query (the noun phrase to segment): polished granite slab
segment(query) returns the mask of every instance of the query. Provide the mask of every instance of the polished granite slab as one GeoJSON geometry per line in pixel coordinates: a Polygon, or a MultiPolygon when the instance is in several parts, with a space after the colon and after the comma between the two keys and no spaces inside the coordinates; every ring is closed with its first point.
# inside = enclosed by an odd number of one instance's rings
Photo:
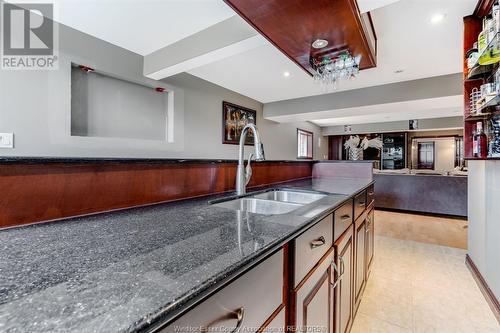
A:
{"type": "Polygon", "coordinates": [[[177,202],[71,219],[64,221],[0,230],[0,332],[70,332],[120,332],[141,331],[153,324],[167,320],[214,289],[229,281],[230,277],[253,265],[323,217],[354,194],[371,183],[370,179],[343,179],[310,179],[285,183],[274,187],[288,187],[326,192],[331,194],[288,214],[270,216],[248,213],[244,214],[211,205],[207,201],[221,196],[177,202]]]}
{"type": "MultiPolygon", "coordinates": [[[[45,157],[5,156],[0,156],[0,165],[5,164],[45,164],[49,163],[64,164],[129,164],[137,163],[156,164],[196,164],[200,163],[204,164],[231,163],[238,163],[238,160],[230,159],[190,159],[168,158],[136,158],[104,157],[45,157]]],[[[267,160],[263,161],[257,161],[253,163],[313,163],[318,162],[311,160],[267,160]]]]}

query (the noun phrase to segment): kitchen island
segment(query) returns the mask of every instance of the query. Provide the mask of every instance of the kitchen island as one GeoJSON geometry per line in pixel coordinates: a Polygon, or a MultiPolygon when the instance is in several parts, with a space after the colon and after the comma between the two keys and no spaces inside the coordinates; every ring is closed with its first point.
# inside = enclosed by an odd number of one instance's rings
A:
{"type": "Polygon", "coordinates": [[[424,173],[412,174],[404,173],[374,173],[374,178],[376,182],[375,190],[376,196],[376,207],[379,208],[415,212],[457,216],[462,217],[467,217],[467,175],[461,175],[428,174],[424,173]]]}
{"type": "Polygon", "coordinates": [[[3,254],[0,263],[0,330],[10,332],[73,332],[130,332],[155,330],[173,321],[277,251],[298,236],[332,214],[334,210],[357,197],[361,198],[360,192],[372,185],[372,179],[324,178],[312,178],[270,186],[323,192],[326,196],[289,213],[276,215],[245,214],[213,205],[208,202],[225,196],[220,195],[70,219],[64,221],[19,227],[0,231],[0,246],[3,254]]]}

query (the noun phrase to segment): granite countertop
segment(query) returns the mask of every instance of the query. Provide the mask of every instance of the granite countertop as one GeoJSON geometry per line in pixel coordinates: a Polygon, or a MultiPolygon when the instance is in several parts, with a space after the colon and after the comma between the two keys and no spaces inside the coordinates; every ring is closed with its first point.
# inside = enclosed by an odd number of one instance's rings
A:
{"type": "Polygon", "coordinates": [[[452,177],[466,177],[468,176],[467,172],[451,172],[447,173],[445,172],[429,171],[425,171],[413,170],[404,172],[400,171],[386,170],[388,171],[375,171],[374,170],[373,175],[385,175],[394,176],[392,175],[401,176],[425,176],[452,177]]]}
{"type": "Polygon", "coordinates": [[[288,214],[270,216],[248,213],[238,216],[236,211],[210,205],[207,200],[219,197],[183,201],[65,220],[57,222],[0,230],[0,332],[70,332],[121,332],[142,331],[154,324],[170,320],[206,295],[225,284],[238,273],[250,267],[329,213],[355,193],[372,183],[369,179],[332,178],[328,179],[309,179],[285,183],[272,188],[282,187],[329,192],[328,196],[288,214]]]}
{"type": "MultiPolygon", "coordinates": [[[[190,159],[168,158],[131,158],[109,157],[39,157],[35,156],[31,157],[19,156],[0,156],[0,165],[5,164],[38,164],[42,163],[61,164],[65,164],[69,163],[74,164],[85,164],[89,163],[93,164],[98,163],[105,164],[136,163],[159,164],[185,164],[208,163],[212,164],[217,163],[238,163],[238,160],[230,159],[190,159]]],[[[256,161],[253,163],[314,163],[319,161],[311,160],[267,160],[263,161],[256,161]]]]}

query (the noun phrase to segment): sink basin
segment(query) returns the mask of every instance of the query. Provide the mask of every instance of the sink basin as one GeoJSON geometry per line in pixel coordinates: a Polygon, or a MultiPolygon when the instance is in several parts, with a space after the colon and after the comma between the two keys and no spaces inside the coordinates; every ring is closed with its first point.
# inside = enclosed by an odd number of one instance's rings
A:
{"type": "Polygon", "coordinates": [[[322,194],[305,192],[298,191],[280,190],[271,191],[255,195],[254,198],[269,200],[272,200],[280,202],[293,203],[298,204],[302,204],[302,205],[311,203],[320,199],[326,196],[322,194]]]}
{"type": "Polygon", "coordinates": [[[235,210],[259,214],[268,215],[275,215],[288,213],[292,211],[301,207],[300,204],[293,203],[289,203],[267,200],[256,198],[242,198],[214,204],[216,206],[235,210]]]}

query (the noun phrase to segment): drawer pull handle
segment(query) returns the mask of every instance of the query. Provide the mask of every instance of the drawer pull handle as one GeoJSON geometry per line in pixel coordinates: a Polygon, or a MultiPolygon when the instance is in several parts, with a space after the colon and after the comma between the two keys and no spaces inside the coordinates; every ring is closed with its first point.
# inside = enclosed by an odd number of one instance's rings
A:
{"type": "Polygon", "coordinates": [[[324,236],[322,236],[317,239],[312,241],[311,241],[310,245],[312,249],[322,246],[326,244],[326,240],[325,240],[324,236]]]}
{"type": "Polygon", "coordinates": [[[338,285],[338,284],[342,279],[345,272],[344,266],[344,262],[342,258],[342,257],[339,256],[339,259],[341,267],[340,272],[334,261],[332,261],[331,265],[336,273],[337,273],[337,279],[333,282],[335,283],[330,283],[331,286],[334,290],[338,285]]]}
{"type": "Polygon", "coordinates": [[[340,277],[342,277],[344,275],[345,271],[345,266],[344,261],[342,256],[338,256],[340,257],[338,258],[340,262],[341,266],[341,273],[340,277]]]}
{"type": "Polygon", "coordinates": [[[227,320],[236,319],[237,321],[235,328],[228,333],[239,333],[242,327],[245,312],[243,307],[242,307],[238,309],[233,311],[229,311],[223,316],[213,321],[207,325],[202,327],[201,328],[203,332],[214,332],[213,327],[213,326],[217,324],[218,322],[227,320]]]}
{"type": "Polygon", "coordinates": [[[337,274],[337,277],[334,283],[330,283],[330,286],[334,289],[336,288],[341,279],[341,275],[337,266],[334,261],[332,261],[331,266],[337,274]]]}
{"type": "Polygon", "coordinates": [[[243,322],[245,312],[243,307],[240,308],[233,313],[236,315],[237,322],[236,327],[230,332],[233,333],[238,333],[241,329],[243,322]]]}
{"type": "Polygon", "coordinates": [[[375,192],[372,191],[368,192],[369,197],[370,196],[373,196],[375,194],[373,193],[375,192]]]}
{"type": "Polygon", "coordinates": [[[351,218],[350,215],[342,215],[341,217],[341,221],[345,221],[350,219],[351,218]]]}
{"type": "Polygon", "coordinates": [[[363,207],[365,206],[365,202],[360,202],[359,201],[358,206],[363,207]]]}

